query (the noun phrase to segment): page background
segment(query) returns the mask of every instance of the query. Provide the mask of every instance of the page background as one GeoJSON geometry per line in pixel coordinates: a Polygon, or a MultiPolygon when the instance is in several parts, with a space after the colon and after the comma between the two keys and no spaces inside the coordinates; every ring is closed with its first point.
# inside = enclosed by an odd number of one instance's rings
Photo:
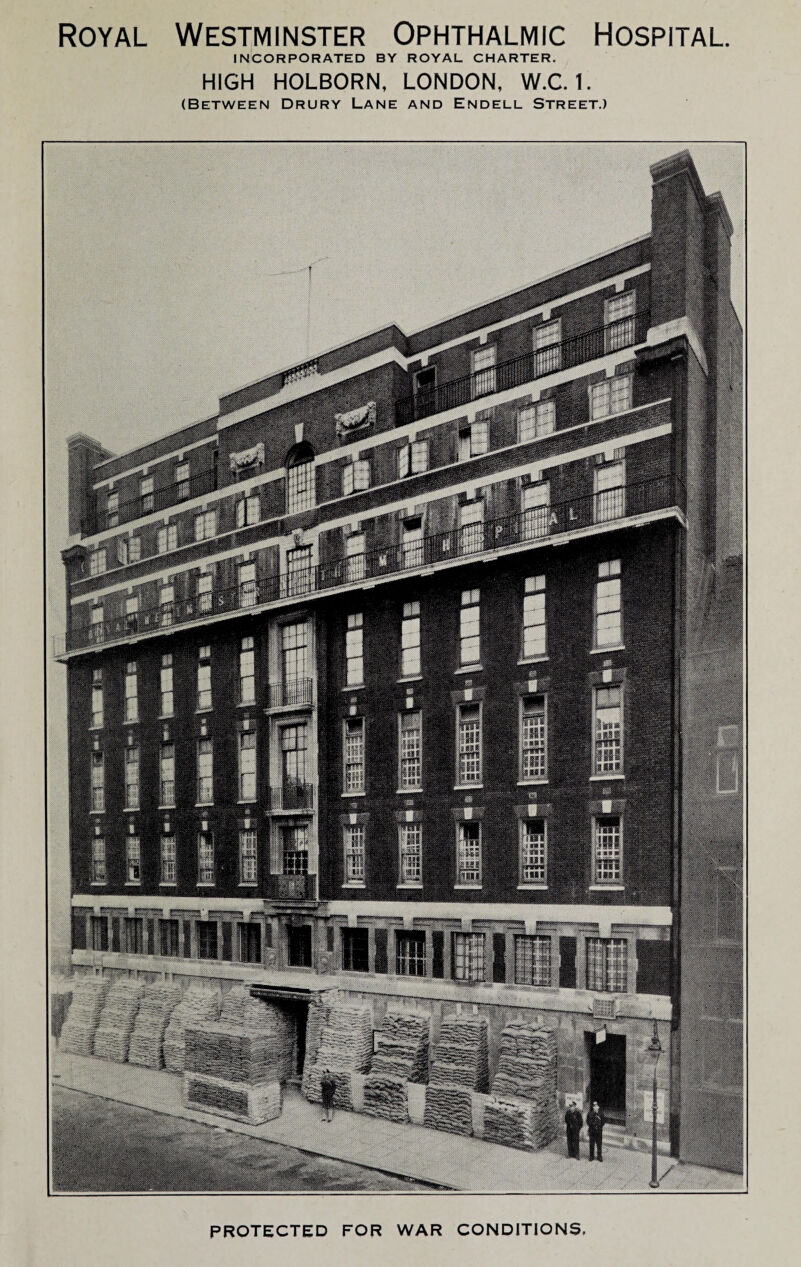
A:
{"type": "MultiPolygon", "coordinates": [[[[102,20],[146,26],[151,46],[143,53],[58,52],[57,21],[98,22],[94,9],[67,14],[48,1],[26,10],[15,0],[6,16],[1,68],[9,105],[4,130],[4,263],[11,282],[2,299],[6,487],[3,508],[3,799],[6,970],[3,981],[4,1216],[14,1264],[110,1257],[120,1263],[245,1261],[272,1251],[268,1242],[208,1243],[210,1222],[325,1221],[331,1227],[327,1242],[283,1242],[281,1261],[374,1261],[375,1245],[336,1237],[340,1222],[420,1218],[454,1225],[460,1219],[581,1219],[588,1235],[545,1242],[548,1257],[668,1264],[702,1256],[713,1262],[751,1262],[758,1253],[779,1257],[798,1222],[798,1202],[789,1196],[795,1149],[795,914],[780,909],[777,894],[795,894],[798,865],[790,808],[795,786],[793,688],[796,683],[794,512],[799,496],[790,446],[798,443],[793,375],[798,328],[796,203],[798,14],[775,0],[759,8],[676,4],[655,21],[716,24],[731,42],[726,52],[625,50],[604,54],[601,74],[614,87],[606,113],[564,116],[418,115],[241,115],[181,115],[174,106],[181,88],[199,77],[203,59],[178,50],[171,31],[173,20],[321,21],[311,3],[265,9],[252,3],[191,9],[145,1],[104,6],[102,20]],[[749,265],[747,318],[750,422],[748,459],[750,832],[749,1075],[749,1196],[599,1197],[309,1197],[46,1197],[45,938],[43,667],[54,670],[43,632],[41,265],[41,140],[356,139],[661,140],[672,149],[713,141],[747,141],[749,265]]],[[[566,12],[536,13],[513,1],[491,15],[483,5],[436,2],[432,4],[338,6],[336,21],[364,23],[378,48],[395,21],[563,21],[570,31],[569,65],[593,68],[601,62],[591,46],[592,21],[645,21],[639,5],[578,3],[566,12]]],[[[414,1258],[483,1263],[491,1252],[519,1262],[544,1249],[538,1240],[485,1242],[451,1237],[439,1243],[415,1242],[414,1258]]],[[[390,1263],[409,1261],[409,1245],[385,1234],[381,1256],[390,1263]]],[[[50,534],[58,545],[65,539],[63,514],[49,504],[50,534]]],[[[54,580],[47,602],[50,615],[63,610],[63,588],[54,580]]],[[[92,431],[94,420],[73,419],[67,429],[92,431]]]]}

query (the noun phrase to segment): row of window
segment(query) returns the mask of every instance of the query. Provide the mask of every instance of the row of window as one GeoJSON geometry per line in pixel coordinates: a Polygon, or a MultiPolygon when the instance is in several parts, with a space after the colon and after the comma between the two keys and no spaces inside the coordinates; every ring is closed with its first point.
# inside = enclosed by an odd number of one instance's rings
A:
{"type": "MultiPolygon", "coordinates": [[[[102,916],[90,916],[89,949],[101,952],[113,951],[139,955],[149,952],[166,957],[191,957],[192,951],[191,923],[174,918],[160,918],[147,938],[146,922],[142,916],[126,916],[119,921],[102,916]]],[[[628,992],[629,950],[627,938],[586,937],[585,942],[585,989],[597,993],[624,993],[628,992]]],[[[451,932],[450,939],[452,980],[478,983],[506,978],[505,954],[492,953],[492,965],[487,964],[489,939],[483,932],[451,932]]],[[[429,941],[422,930],[394,930],[394,964],[396,975],[416,977],[444,977],[444,933],[434,930],[429,941]]],[[[557,984],[553,940],[549,935],[514,934],[513,941],[513,984],[551,989],[557,984]]],[[[234,947],[231,926],[212,920],[194,920],[196,957],[203,960],[233,959],[234,947]]],[[[346,972],[370,972],[370,937],[368,928],[346,928],[341,930],[341,965],[346,972]]],[[[237,961],[244,963],[262,962],[262,927],[254,921],[240,921],[235,924],[237,961]]],[[[310,924],[287,928],[287,959],[290,967],[313,967],[312,928],[310,924]]],[[[376,949],[373,967],[376,972],[387,971],[386,955],[376,949]]]]}
{"type": "MultiPolygon", "coordinates": [[[[599,563],[594,598],[594,648],[598,650],[621,645],[623,636],[620,560],[599,563]]],[[[543,658],[547,655],[546,600],[545,577],[541,575],[525,579],[522,609],[521,656],[524,660],[543,658]]],[[[308,628],[305,622],[281,625],[280,668],[285,697],[310,676],[308,628]]],[[[459,623],[459,667],[480,666],[481,657],[481,596],[478,587],[461,592],[459,623]]],[[[401,652],[399,669],[401,677],[416,677],[422,673],[420,602],[412,601],[403,605],[401,624],[401,652]]],[[[345,642],[345,686],[364,685],[364,624],[362,612],[348,615],[345,642]]],[[[247,704],[256,702],[254,640],[249,636],[241,640],[239,652],[239,703],[247,704]]],[[[197,653],[196,706],[199,711],[212,708],[211,647],[202,646],[197,653]]],[[[137,722],[139,717],[138,667],[135,661],[127,662],[124,675],[124,722],[137,722]]],[[[169,652],[162,656],[160,680],[160,717],[171,717],[174,713],[173,657],[169,652]]],[[[91,726],[95,729],[104,725],[103,669],[93,670],[90,707],[91,726]]],[[[134,613],[138,599],[128,598],[127,604],[134,613]]]]}
{"type": "MultiPolygon", "coordinates": [[[[598,885],[620,885],[623,881],[623,849],[621,815],[602,815],[592,819],[592,883],[598,885]]],[[[548,835],[546,819],[534,817],[519,821],[519,883],[523,885],[548,886],[548,835]]],[[[271,868],[273,874],[308,876],[309,872],[310,831],[308,822],[286,822],[277,824],[271,868]]],[[[456,824],[455,887],[482,887],[485,849],[481,821],[469,819],[456,824]]],[[[398,825],[398,886],[422,887],[424,870],[423,823],[416,821],[398,825]]],[[[367,827],[363,822],[343,826],[343,884],[358,887],[365,885],[367,861],[367,827]]],[[[238,831],[239,884],[257,884],[258,856],[256,829],[248,828],[238,831]]],[[[206,830],[197,833],[196,876],[199,885],[216,884],[215,842],[213,832],[206,830]]],[[[164,831],[160,838],[160,884],[176,884],[176,840],[173,831],[164,831]]],[[[126,883],[141,883],[141,838],[133,829],[126,838],[126,883]]],[[[107,884],[106,838],[99,832],[92,840],[92,884],[107,884]]]]}
{"type": "MultiPolygon", "coordinates": [[[[624,516],[626,475],[624,459],[597,462],[594,472],[592,518],[595,523],[609,522],[624,516]]],[[[548,480],[521,483],[521,537],[525,540],[548,535],[551,529],[550,484],[548,480]]],[[[484,548],[485,503],[481,497],[460,504],[458,545],[461,554],[471,554],[484,548]]],[[[541,401],[522,410],[520,416],[521,441],[550,433],[554,426],[554,401],[541,401]]],[[[429,467],[429,442],[421,439],[398,450],[398,478],[427,471],[429,467]]],[[[489,422],[480,420],[459,430],[459,459],[487,452],[489,444],[489,422]]],[[[422,519],[415,519],[404,524],[402,558],[404,568],[423,562],[422,519]]],[[[363,531],[349,536],[346,542],[345,580],[358,580],[365,575],[365,541],[363,531]]],[[[369,460],[360,459],[346,467],[343,474],[343,494],[369,488],[371,480],[369,460]]],[[[262,517],[260,497],[257,491],[236,502],[236,524],[237,528],[258,524],[262,517]]],[[[217,512],[212,509],[195,514],[193,542],[201,542],[217,536],[217,512]]],[[[141,538],[134,536],[118,540],[115,547],[117,562],[122,565],[141,561],[141,538]]],[[[178,522],[161,525],[156,534],[157,555],[176,550],[180,543],[178,522]]],[[[613,384],[630,382],[630,378],[617,378],[596,386],[608,393],[615,413],[630,407],[630,399],[613,384]]],[[[104,575],[108,566],[107,547],[99,546],[89,551],[90,576],[104,575]]],[[[301,563],[295,559],[295,570],[300,570],[301,563]]]]}
{"type": "MultiPolygon", "coordinates": [[[[623,686],[612,684],[593,688],[592,774],[608,776],[623,773],[623,686]]],[[[536,694],[520,698],[518,779],[523,782],[548,779],[547,696],[536,694]]],[[[480,785],[483,777],[482,702],[456,705],[456,775],[458,787],[480,785]]],[[[421,791],[423,784],[423,713],[412,708],[397,714],[397,791],[421,791]]],[[[313,772],[308,768],[309,726],[303,721],[279,726],[281,784],[285,801],[312,782],[313,772]]],[[[343,790],[346,795],[364,792],[366,783],[365,718],[349,717],[343,722],[343,790]]],[[[237,798],[240,802],[257,800],[257,740],[255,731],[243,730],[237,734],[238,769],[237,798]]],[[[196,739],[196,798],[199,805],[214,803],[214,741],[209,735],[196,739]]],[[[135,736],[129,735],[124,754],[125,809],[135,810],[140,806],[141,748],[135,736]]],[[[159,748],[159,806],[174,807],[176,786],[175,744],[172,738],[163,738],[159,748]]],[[[91,810],[101,813],[105,808],[105,753],[98,745],[91,753],[91,810]]],[[[283,808],[303,808],[302,804],[287,805],[283,808]]]]}

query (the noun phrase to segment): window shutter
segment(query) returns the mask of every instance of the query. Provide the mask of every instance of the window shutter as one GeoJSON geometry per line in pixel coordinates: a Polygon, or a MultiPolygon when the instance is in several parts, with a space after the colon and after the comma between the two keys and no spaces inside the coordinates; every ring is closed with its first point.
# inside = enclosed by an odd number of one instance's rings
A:
{"type": "Polygon", "coordinates": [[[506,971],[505,950],[506,946],[505,935],[502,933],[493,933],[493,982],[504,984],[506,979],[506,971]]]}
{"type": "Polygon", "coordinates": [[[268,950],[272,948],[272,923],[266,919],[264,928],[265,934],[265,946],[268,950]]]}
{"type": "Polygon", "coordinates": [[[183,922],[184,942],[184,958],[191,958],[191,922],[187,920],[183,922]]]}
{"type": "Polygon", "coordinates": [[[144,953],[151,955],[157,954],[158,950],[156,942],[156,926],[153,920],[146,921],[146,943],[143,947],[144,953]]]}
{"type": "Polygon", "coordinates": [[[328,953],[333,953],[335,948],[335,943],[334,930],[333,926],[328,926],[326,930],[326,947],[328,953]]]}
{"type": "Polygon", "coordinates": [[[444,933],[440,930],[433,930],[432,935],[432,976],[435,978],[444,978],[444,933]]]}
{"type": "Polygon", "coordinates": [[[559,987],[576,989],[576,939],[572,937],[560,937],[559,942],[560,963],[559,976],[559,987]]]}
{"type": "Polygon", "coordinates": [[[111,948],[113,952],[120,952],[121,948],[120,933],[120,919],[116,917],[111,920],[112,926],[112,943],[111,948]]]}
{"type": "Polygon", "coordinates": [[[223,960],[232,961],[232,924],[226,921],[222,926],[222,956],[223,960]]]}
{"type": "Polygon", "coordinates": [[[387,930],[383,928],[375,928],[375,973],[387,973],[388,969],[387,956],[387,930]]]}

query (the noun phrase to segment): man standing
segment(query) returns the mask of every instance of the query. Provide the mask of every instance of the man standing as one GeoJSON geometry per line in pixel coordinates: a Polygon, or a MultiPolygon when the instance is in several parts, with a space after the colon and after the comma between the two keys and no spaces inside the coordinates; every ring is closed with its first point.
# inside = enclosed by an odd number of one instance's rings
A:
{"type": "Polygon", "coordinates": [[[589,1157],[591,1161],[595,1159],[595,1153],[597,1148],[597,1160],[602,1163],[602,1137],[605,1118],[597,1100],[593,1102],[587,1117],[587,1122],[589,1137],[589,1157]]]}
{"type": "Polygon", "coordinates": [[[323,1118],[328,1122],[332,1122],[334,1098],[336,1090],[336,1083],[334,1078],[329,1069],[323,1069],[321,1080],[321,1094],[323,1110],[323,1118]]]}
{"type": "Polygon", "coordinates": [[[580,1159],[580,1132],[583,1125],[583,1117],[579,1109],[575,1104],[571,1104],[565,1114],[566,1133],[568,1156],[575,1159],[580,1159]]]}

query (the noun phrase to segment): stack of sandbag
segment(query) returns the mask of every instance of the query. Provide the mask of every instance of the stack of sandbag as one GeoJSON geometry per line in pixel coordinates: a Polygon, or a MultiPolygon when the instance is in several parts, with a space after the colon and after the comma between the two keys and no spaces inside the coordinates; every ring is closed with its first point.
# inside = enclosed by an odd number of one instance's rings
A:
{"type": "Polygon", "coordinates": [[[472,1091],[486,1092],[488,1088],[488,1026],[486,1018],[456,1014],[443,1020],[429,1077],[429,1086],[426,1094],[425,1125],[437,1129],[468,1135],[472,1134],[472,1091]]]}
{"type": "Polygon", "coordinates": [[[308,1089],[323,1032],[331,1007],[341,1001],[341,991],[330,989],[313,997],[310,1002],[307,1015],[305,1052],[301,1091],[305,1098],[309,1098],[308,1089]]]}
{"type": "Polygon", "coordinates": [[[220,1022],[185,1028],[185,1070],[235,1082],[256,1083],[275,1079],[274,1048],[271,1036],[261,1031],[230,1026],[220,1022]]]}
{"type": "Polygon", "coordinates": [[[498,1068],[492,1086],[493,1099],[487,1102],[484,1121],[484,1138],[518,1148],[541,1148],[551,1142],[558,1130],[557,1063],[557,1043],[555,1031],[515,1022],[505,1026],[500,1040],[498,1068]]]}
{"type": "Polygon", "coordinates": [[[183,1100],[185,1107],[202,1110],[257,1126],[280,1116],[282,1108],[282,1095],[281,1084],[276,1080],[255,1084],[237,1083],[187,1071],[184,1075],[183,1100]]]}
{"type": "Polygon", "coordinates": [[[143,981],[132,979],[121,979],[111,986],[95,1033],[93,1049],[94,1055],[120,1063],[126,1062],[128,1055],[130,1039],[139,1006],[146,987],[143,981]]]}
{"type": "Polygon", "coordinates": [[[157,983],[146,988],[139,1007],[131,1037],[128,1056],[129,1063],[159,1070],[163,1065],[163,1044],[165,1031],[174,1010],[182,1000],[181,986],[165,983],[157,983]]]}
{"type": "Polygon", "coordinates": [[[183,999],[172,1013],[164,1036],[163,1053],[165,1067],[172,1072],[180,1073],[184,1072],[185,1056],[185,1031],[187,1027],[196,1026],[207,1021],[216,1021],[220,1014],[221,998],[219,989],[198,982],[190,984],[184,994],[183,999]]]}
{"type": "Polygon", "coordinates": [[[93,1051],[94,1036],[110,985],[110,979],[92,976],[76,977],[73,989],[72,1001],[60,1034],[59,1045],[60,1050],[67,1053],[91,1056],[93,1051]]]}
{"type": "Polygon", "coordinates": [[[239,985],[231,988],[224,998],[219,1023],[229,1029],[240,1029],[265,1036],[269,1041],[270,1060],[272,1068],[271,1076],[285,1082],[294,1072],[294,1053],[296,1037],[296,1023],[293,1015],[277,1005],[251,996],[248,987],[239,985]]]}
{"type": "Polygon", "coordinates": [[[484,1110],[484,1125],[483,1138],[488,1141],[520,1149],[530,1150],[535,1147],[534,1122],[535,1109],[532,1105],[522,1100],[511,1100],[493,1097],[488,1097],[484,1110]]]}
{"type": "Polygon", "coordinates": [[[364,1110],[367,1114],[401,1122],[409,1121],[407,1082],[425,1082],[428,1075],[428,1064],[430,1020],[428,1014],[402,1011],[392,1012],[388,1011],[376,1040],[376,1051],[373,1058],[370,1072],[364,1080],[364,1110]]]}
{"type": "Polygon", "coordinates": [[[430,1029],[430,1018],[427,1013],[387,1010],[381,1029],[376,1037],[376,1048],[371,1067],[371,1073],[388,1075],[402,1078],[406,1081],[424,1082],[428,1080],[430,1029]]]}
{"type": "Polygon", "coordinates": [[[352,1108],[351,1072],[365,1072],[369,1070],[372,1056],[372,1017],[370,1007],[337,1003],[329,1008],[320,1036],[315,1062],[306,1081],[306,1097],[313,1102],[321,1102],[320,1084],[323,1071],[328,1068],[336,1084],[334,1103],[342,1108],[352,1108]]]}

